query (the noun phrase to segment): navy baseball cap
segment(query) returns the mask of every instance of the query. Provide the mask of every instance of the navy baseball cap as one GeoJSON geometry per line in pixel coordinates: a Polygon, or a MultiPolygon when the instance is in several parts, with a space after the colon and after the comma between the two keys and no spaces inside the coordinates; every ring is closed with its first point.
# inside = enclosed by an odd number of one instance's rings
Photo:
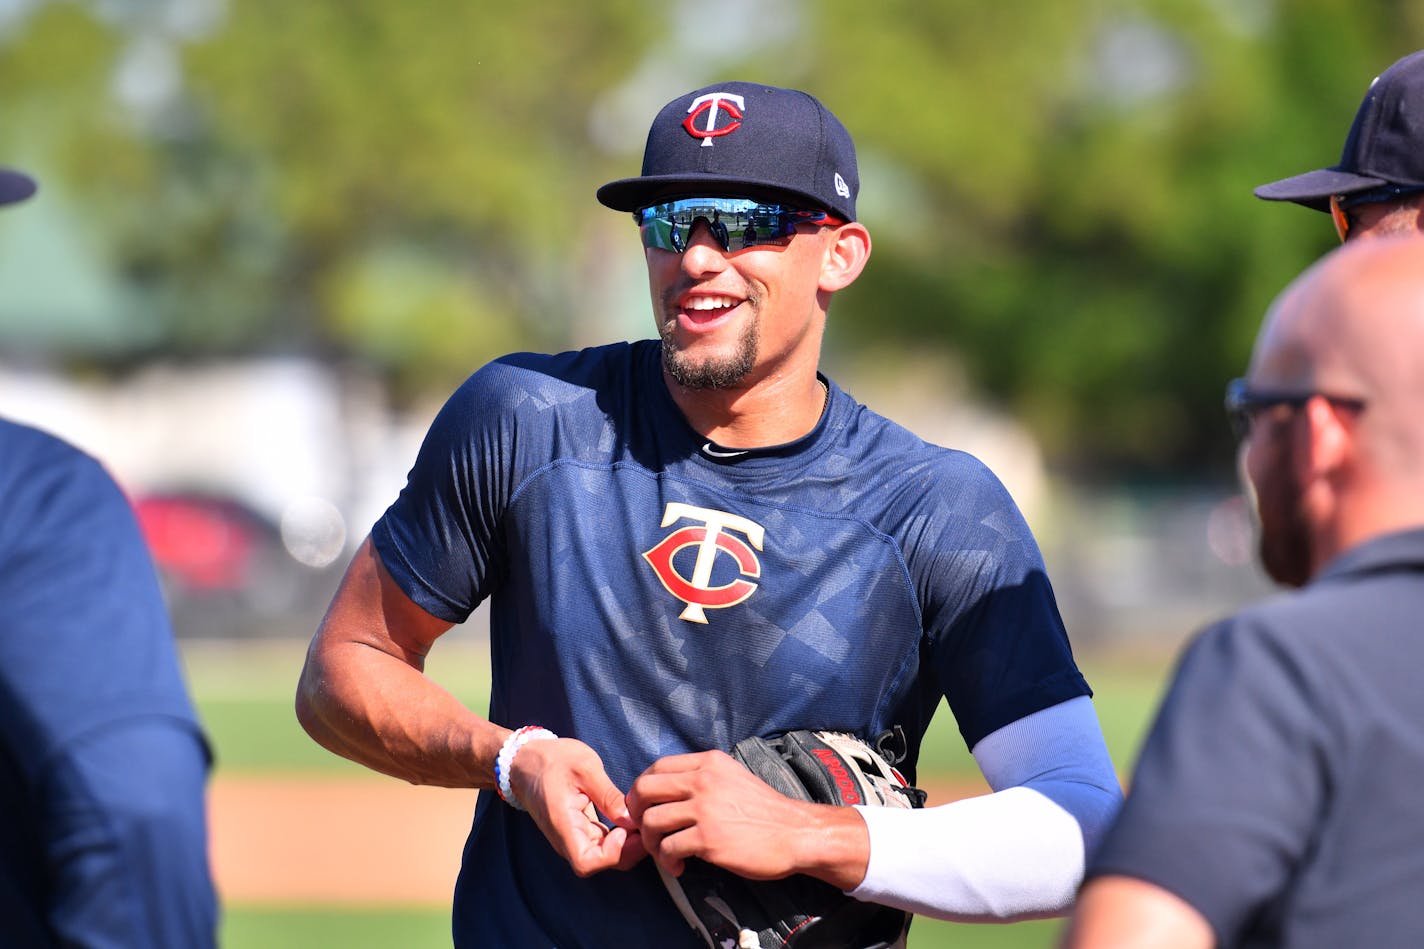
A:
{"type": "Polygon", "coordinates": [[[0,168],[0,205],[10,204],[24,200],[34,193],[37,187],[33,179],[24,174],[10,169],[0,168]]]}
{"type": "Polygon", "coordinates": [[[859,186],[854,144],[846,128],[823,104],[806,92],[736,81],[703,87],[671,101],[656,115],[648,134],[640,177],[615,180],[597,189],[598,201],[617,211],[636,211],[666,197],[714,195],[790,198],[814,209],[827,211],[846,221],[855,220],[855,201],[859,186]]]}
{"type": "Polygon", "coordinates": [[[1253,193],[1264,200],[1289,201],[1327,212],[1331,195],[1346,195],[1385,186],[1424,186],[1424,51],[1418,51],[1395,62],[1372,82],[1347,136],[1341,158],[1337,164],[1257,187],[1253,193]]]}

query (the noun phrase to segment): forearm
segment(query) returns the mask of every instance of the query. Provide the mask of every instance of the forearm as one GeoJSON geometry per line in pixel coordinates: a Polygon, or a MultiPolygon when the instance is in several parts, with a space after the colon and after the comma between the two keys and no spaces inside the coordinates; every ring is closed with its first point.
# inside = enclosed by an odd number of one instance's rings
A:
{"type": "Polygon", "coordinates": [[[870,855],[865,880],[851,893],[857,897],[943,918],[980,921],[1017,919],[1061,915],[1070,906],[1083,875],[1087,856],[1094,851],[1121,806],[1122,794],[1089,698],[1080,697],[1023,718],[984,738],[973,752],[994,793],[920,811],[857,808],[869,827],[870,855]]]}
{"type": "Polygon", "coordinates": [[[328,750],[383,773],[415,783],[454,787],[494,787],[493,766],[500,745],[510,731],[475,714],[423,673],[425,657],[433,644],[452,624],[429,614],[409,599],[389,575],[368,539],[356,554],[309,649],[296,694],[296,716],[311,737],[328,750]]]}
{"type": "Polygon", "coordinates": [[[938,918],[965,921],[1005,921],[1060,915],[1068,911],[1084,871],[1086,846],[1079,820],[1036,790],[1020,787],[919,811],[878,808],[858,808],[868,827],[871,849],[865,878],[850,895],[938,918]]]}
{"type": "MultiPolygon", "coordinates": [[[[378,771],[418,784],[488,789],[496,786],[494,766],[511,730],[475,714],[423,673],[425,658],[433,644],[452,624],[427,612],[404,593],[384,567],[368,538],[353,560],[312,643],[297,687],[296,716],[313,739],[333,752],[378,771]]],[[[531,742],[507,756],[508,781],[501,794],[510,805],[526,809],[549,841],[580,877],[613,867],[628,868],[645,854],[624,805],[624,793],[610,781],[596,751],[583,742],[568,738],[531,742]],[[619,825],[610,831],[597,814],[619,825]]]]}
{"type": "Polygon", "coordinates": [[[346,641],[329,644],[314,643],[301,677],[296,708],[298,720],[313,739],[332,752],[380,772],[414,783],[450,787],[492,788],[494,759],[509,730],[478,716],[413,665],[361,642],[346,641]]]}

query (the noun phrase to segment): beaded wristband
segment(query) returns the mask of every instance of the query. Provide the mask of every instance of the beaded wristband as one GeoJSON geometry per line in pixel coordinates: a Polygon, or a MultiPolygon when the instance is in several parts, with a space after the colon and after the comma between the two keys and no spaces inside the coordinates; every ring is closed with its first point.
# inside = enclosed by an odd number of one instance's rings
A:
{"type": "Polygon", "coordinates": [[[521,811],[527,810],[518,800],[510,785],[510,773],[513,760],[517,752],[524,744],[534,740],[556,739],[558,736],[543,727],[527,724],[511,733],[500,748],[495,761],[494,771],[497,791],[502,800],[515,809],[521,811]]]}

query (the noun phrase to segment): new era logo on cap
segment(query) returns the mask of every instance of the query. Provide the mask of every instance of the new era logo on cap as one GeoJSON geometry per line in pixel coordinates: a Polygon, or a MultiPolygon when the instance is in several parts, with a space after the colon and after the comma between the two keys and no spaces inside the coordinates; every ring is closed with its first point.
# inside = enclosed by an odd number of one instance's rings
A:
{"type": "Polygon", "coordinates": [[[844,220],[855,220],[855,201],[859,186],[854,144],[843,124],[813,96],[799,91],[743,82],[727,82],[693,91],[666,104],[652,122],[645,148],[641,176],[612,181],[597,190],[599,201],[615,210],[634,211],[668,197],[716,195],[768,197],[827,211],[844,220]]]}

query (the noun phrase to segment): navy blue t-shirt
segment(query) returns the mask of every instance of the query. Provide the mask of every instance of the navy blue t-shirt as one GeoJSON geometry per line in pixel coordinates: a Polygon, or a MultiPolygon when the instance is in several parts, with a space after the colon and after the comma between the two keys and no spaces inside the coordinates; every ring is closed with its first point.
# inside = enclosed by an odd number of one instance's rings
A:
{"type": "MultiPolygon", "coordinates": [[[[706,445],[679,413],[662,380],[658,343],[646,340],[551,356],[520,354],[493,362],[468,379],[437,416],[402,494],[372,532],[375,546],[389,572],[412,599],[433,615],[458,623],[490,596],[493,673],[489,718],[508,727],[536,723],[591,745],[622,789],[662,755],[731,747],[739,739],[802,727],[841,729],[867,737],[900,724],[911,742],[906,767],[913,776],[922,736],[941,697],[947,698],[967,745],[1025,715],[1089,692],[1074,662],[1035,541],[1000,481],[972,456],[929,445],[831,386],[824,416],[808,436],[780,448],[740,453],[706,445]]],[[[454,927],[459,946],[578,946],[698,944],[664,892],[650,860],[630,873],[610,871],[579,881],[527,817],[482,793],[457,888],[454,927]]]]}
{"type": "Polygon", "coordinates": [[[213,944],[217,906],[207,864],[204,788],[209,760],[207,747],[181,678],[173,637],[151,561],[128,501],[98,462],[51,435],[0,419],[0,748],[0,944],[9,947],[96,945],[199,947],[213,944]]]}

